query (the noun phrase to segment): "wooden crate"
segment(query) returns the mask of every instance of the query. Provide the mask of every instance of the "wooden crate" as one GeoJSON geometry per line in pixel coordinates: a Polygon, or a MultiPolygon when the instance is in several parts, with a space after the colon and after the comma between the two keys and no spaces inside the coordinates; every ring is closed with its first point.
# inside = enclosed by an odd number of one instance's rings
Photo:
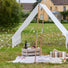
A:
{"type": "MultiPolygon", "coordinates": [[[[35,48],[29,48],[27,49],[22,49],[22,56],[35,56],[35,48]]],[[[37,48],[37,52],[36,55],[39,56],[40,54],[40,48],[37,48]]],[[[42,54],[42,49],[41,51],[41,56],[42,54]]]]}

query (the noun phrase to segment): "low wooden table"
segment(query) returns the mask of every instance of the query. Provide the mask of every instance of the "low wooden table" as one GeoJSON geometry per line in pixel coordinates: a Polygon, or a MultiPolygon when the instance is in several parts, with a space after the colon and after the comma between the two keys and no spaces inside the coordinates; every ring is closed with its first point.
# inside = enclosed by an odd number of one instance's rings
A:
{"type": "MultiPolygon", "coordinates": [[[[35,56],[35,48],[28,48],[26,49],[22,49],[22,56],[35,56]]],[[[40,48],[38,46],[37,51],[37,55],[36,53],[37,56],[42,55],[42,49],[41,51],[41,55],[40,52],[40,48]]]]}

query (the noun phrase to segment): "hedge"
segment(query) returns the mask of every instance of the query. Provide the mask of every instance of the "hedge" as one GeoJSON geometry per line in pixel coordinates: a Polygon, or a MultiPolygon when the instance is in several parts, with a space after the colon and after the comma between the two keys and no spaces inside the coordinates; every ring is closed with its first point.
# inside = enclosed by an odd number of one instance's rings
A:
{"type": "MultiPolygon", "coordinates": [[[[46,23],[55,23],[52,21],[44,21],[44,25],[46,23]]],[[[62,20],[61,19],[61,23],[64,24],[68,23],[68,22],[66,22],[62,20]]],[[[36,20],[32,20],[31,24],[32,23],[37,23],[37,21],[36,20]]],[[[39,23],[42,23],[42,20],[39,20],[39,23]]]]}

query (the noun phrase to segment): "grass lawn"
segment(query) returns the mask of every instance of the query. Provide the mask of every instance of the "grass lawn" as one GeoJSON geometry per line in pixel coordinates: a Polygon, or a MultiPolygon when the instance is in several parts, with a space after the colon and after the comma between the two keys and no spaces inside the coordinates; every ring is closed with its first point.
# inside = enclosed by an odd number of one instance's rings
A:
{"type": "MultiPolygon", "coordinates": [[[[32,23],[22,32],[21,36],[22,34],[22,43],[15,47],[16,48],[11,48],[11,44],[12,46],[11,42],[11,38],[16,30],[18,29],[18,27],[11,30],[11,31],[10,33],[10,29],[8,33],[6,32],[1,32],[0,35],[0,68],[68,68],[68,64],[52,64],[46,63],[48,64],[43,63],[39,63],[29,64],[25,64],[21,63],[23,64],[17,63],[19,64],[15,63],[16,64],[10,63],[5,62],[7,61],[14,60],[16,57],[21,55],[21,50],[24,45],[25,40],[28,40],[26,41],[32,45],[33,41],[34,43],[36,39],[36,32],[37,24],[36,23],[32,23]]],[[[61,51],[65,51],[68,53],[68,49],[66,50],[65,45],[65,38],[57,27],[53,24],[44,24],[44,29],[42,38],[43,38],[42,44],[43,42],[42,49],[43,55],[46,55],[50,53],[50,51],[51,51],[55,48],[61,51]]],[[[38,47],[40,44],[39,45],[40,42],[40,37],[42,26],[42,24],[39,24],[39,28],[38,41],[38,47]]],[[[68,30],[68,24],[63,24],[67,30],[68,30]]]]}

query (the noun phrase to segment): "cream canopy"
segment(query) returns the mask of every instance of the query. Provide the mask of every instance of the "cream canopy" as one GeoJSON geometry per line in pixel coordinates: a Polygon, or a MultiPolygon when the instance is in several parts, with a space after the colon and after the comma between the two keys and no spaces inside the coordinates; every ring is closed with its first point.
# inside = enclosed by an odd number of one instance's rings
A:
{"type": "Polygon", "coordinates": [[[24,22],[14,35],[13,34],[12,41],[12,47],[16,46],[17,44],[21,43],[21,33],[30,23],[37,14],[38,12],[38,5],[44,9],[44,10],[49,16],[53,21],[54,23],[59,29],[65,37],[66,39],[66,47],[67,49],[68,37],[68,31],[66,29],[59,21],[54,15],[47,7],[46,5],[39,3],[34,9],[24,22]]]}

